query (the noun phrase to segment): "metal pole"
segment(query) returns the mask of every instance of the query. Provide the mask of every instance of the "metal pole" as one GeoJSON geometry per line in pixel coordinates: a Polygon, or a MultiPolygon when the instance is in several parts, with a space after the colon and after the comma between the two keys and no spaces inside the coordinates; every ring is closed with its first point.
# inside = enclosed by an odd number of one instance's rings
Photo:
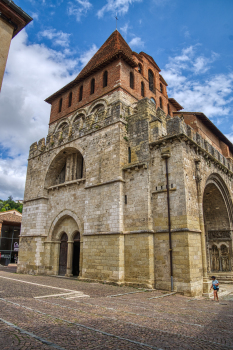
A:
{"type": "Polygon", "coordinates": [[[169,240],[169,244],[170,262],[170,268],[171,286],[171,291],[173,291],[173,269],[172,252],[172,244],[171,229],[171,225],[170,208],[170,201],[169,184],[168,167],[168,158],[170,157],[166,157],[165,159],[166,165],[166,176],[167,194],[167,199],[168,217],[168,222],[169,240]]]}

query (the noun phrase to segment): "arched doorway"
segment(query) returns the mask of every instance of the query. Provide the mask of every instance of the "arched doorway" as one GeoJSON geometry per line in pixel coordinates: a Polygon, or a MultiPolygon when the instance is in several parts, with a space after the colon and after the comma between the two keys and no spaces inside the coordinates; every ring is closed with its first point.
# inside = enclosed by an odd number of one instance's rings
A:
{"type": "Polygon", "coordinates": [[[216,177],[216,181],[214,177],[209,179],[209,180],[204,191],[203,202],[203,206],[205,226],[206,242],[208,265],[208,272],[226,272],[232,270],[231,264],[232,254],[232,221],[231,217],[232,209],[232,204],[230,195],[224,182],[216,177]]]}
{"type": "Polygon", "coordinates": [[[72,274],[75,276],[79,276],[80,262],[80,234],[81,233],[77,232],[74,237],[73,252],[73,259],[72,270],[72,274]]]}
{"type": "Polygon", "coordinates": [[[60,249],[59,262],[59,275],[65,275],[66,273],[67,266],[67,262],[68,244],[68,237],[66,233],[63,233],[61,239],[60,249]]]}

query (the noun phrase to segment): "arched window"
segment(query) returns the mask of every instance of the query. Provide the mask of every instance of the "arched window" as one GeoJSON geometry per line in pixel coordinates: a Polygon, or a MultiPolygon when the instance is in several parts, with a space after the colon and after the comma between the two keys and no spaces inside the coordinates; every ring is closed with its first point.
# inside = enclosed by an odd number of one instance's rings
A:
{"type": "Polygon", "coordinates": [[[59,112],[61,112],[62,108],[62,98],[60,98],[59,105],[59,112]]]}
{"type": "Polygon", "coordinates": [[[156,106],[156,102],[154,98],[152,96],[150,99],[156,106]]]}
{"type": "Polygon", "coordinates": [[[72,92],[70,92],[69,97],[69,105],[68,106],[70,107],[72,103],[72,92]]]}
{"type": "Polygon", "coordinates": [[[154,75],[152,71],[150,69],[148,72],[149,87],[150,90],[154,92],[154,75]]]}
{"type": "Polygon", "coordinates": [[[163,93],[163,86],[161,82],[160,85],[160,92],[163,93]]]}
{"type": "Polygon", "coordinates": [[[103,75],[103,87],[106,87],[108,84],[108,73],[106,70],[103,75]]]}
{"type": "Polygon", "coordinates": [[[130,74],[130,88],[134,89],[134,75],[131,71],[130,74]]]}
{"type": "Polygon", "coordinates": [[[144,84],[145,83],[141,82],[141,96],[144,97],[144,84]]]}
{"type": "Polygon", "coordinates": [[[90,94],[94,94],[95,90],[95,80],[94,77],[91,81],[91,90],[90,94]]]}
{"type": "Polygon", "coordinates": [[[163,109],[163,104],[161,96],[159,99],[160,104],[160,108],[163,109]]]}
{"type": "Polygon", "coordinates": [[[81,86],[79,92],[79,102],[82,101],[83,95],[83,86],[81,86]]]}
{"type": "Polygon", "coordinates": [[[171,105],[167,104],[167,110],[169,116],[170,114],[170,106],[171,105]]]}
{"type": "Polygon", "coordinates": [[[141,75],[142,73],[142,66],[139,62],[138,67],[138,71],[141,75]]]}

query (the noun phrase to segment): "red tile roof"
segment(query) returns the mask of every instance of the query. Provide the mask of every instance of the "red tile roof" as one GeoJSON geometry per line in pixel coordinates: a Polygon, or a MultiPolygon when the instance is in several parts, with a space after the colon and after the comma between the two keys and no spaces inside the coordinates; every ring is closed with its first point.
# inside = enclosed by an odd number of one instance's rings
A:
{"type": "Polygon", "coordinates": [[[110,62],[118,57],[122,57],[131,67],[136,67],[137,65],[133,58],[133,52],[120,33],[116,29],[86,65],[75,79],[67,85],[45,100],[46,102],[51,103],[55,98],[68,89],[75,85],[80,81],[81,81],[93,73],[106,65],[110,62]]]}
{"type": "Polygon", "coordinates": [[[131,49],[119,32],[116,29],[107,40],[100,48],[83,69],[79,74],[75,80],[80,80],[84,78],[91,73],[96,69],[106,64],[106,63],[120,55],[133,67],[137,66],[136,62],[132,59],[132,53],[133,53],[131,49]]]}

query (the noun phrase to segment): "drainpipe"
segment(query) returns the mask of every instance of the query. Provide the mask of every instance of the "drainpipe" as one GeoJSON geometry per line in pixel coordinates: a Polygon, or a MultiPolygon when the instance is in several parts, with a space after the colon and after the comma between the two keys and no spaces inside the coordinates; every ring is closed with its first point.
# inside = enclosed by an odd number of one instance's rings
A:
{"type": "Polygon", "coordinates": [[[170,157],[170,150],[165,150],[167,151],[163,151],[162,156],[163,159],[165,159],[166,169],[166,181],[167,195],[167,199],[168,217],[168,223],[169,241],[169,246],[170,264],[170,269],[171,287],[171,291],[173,291],[173,266],[172,249],[172,245],[171,228],[171,224],[170,205],[170,201],[169,182],[169,178],[168,173],[169,175],[168,168],[168,160],[170,157]]]}

